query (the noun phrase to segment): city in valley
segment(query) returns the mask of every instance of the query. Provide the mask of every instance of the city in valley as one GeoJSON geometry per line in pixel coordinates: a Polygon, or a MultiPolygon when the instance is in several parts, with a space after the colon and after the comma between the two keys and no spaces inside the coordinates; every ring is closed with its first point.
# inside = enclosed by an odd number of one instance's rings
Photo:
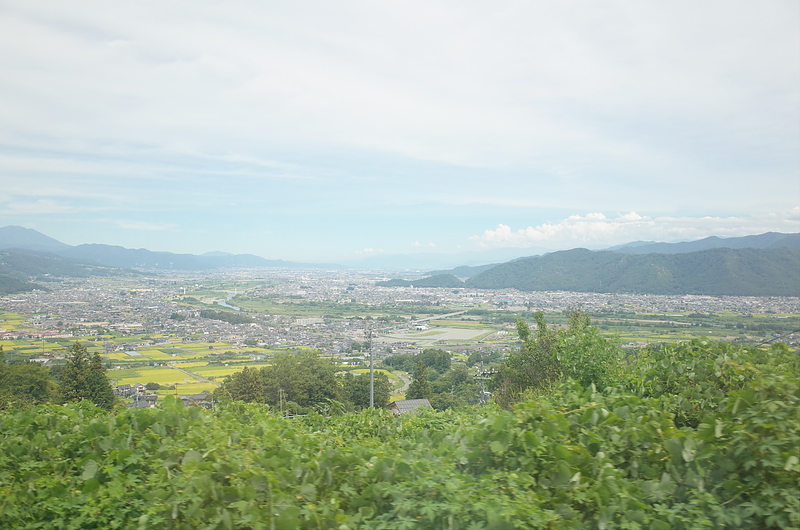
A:
{"type": "Polygon", "coordinates": [[[531,323],[535,312],[542,311],[554,326],[564,325],[568,311],[578,310],[588,313],[601,332],[630,349],[700,337],[749,344],[766,344],[777,341],[795,345],[800,339],[800,299],[793,297],[678,296],[560,292],[526,292],[510,289],[382,287],[375,284],[386,279],[380,272],[260,269],[207,273],[175,273],[108,278],[60,279],[46,283],[48,289],[7,296],[0,300],[0,341],[7,359],[29,359],[48,365],[62,364],[66,351],[77,341],[103,356],[114,387],[154,384],[160,394],[196,395],[213,390],[223,379],[249,365],[264,366],[276,352],[312,350],[345,366],[356,373],[368,371],[370,361],[392,380],[394,396],[401,397],[409,376],[381,363],[387,356],[433,348],[447,351],[454,361],[464,363],[474,375],[500,361],[519,344],[515,323],[518,318],[531,323]]]}

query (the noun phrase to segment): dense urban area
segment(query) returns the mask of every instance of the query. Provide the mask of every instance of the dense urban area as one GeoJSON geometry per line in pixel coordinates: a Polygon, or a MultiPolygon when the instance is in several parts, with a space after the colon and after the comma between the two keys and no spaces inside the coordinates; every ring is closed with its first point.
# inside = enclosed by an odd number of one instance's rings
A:
{"type": "MultiPolygon", "coordinates": [[[[275,352],[311,349],[351,368],[367,368],[370,352],[376,364],[390,355],[419,353],[427,348],[443,349],[455,360],[467,363],[474,377],[520,344],[514,324],[517,317],[532,323],[534,314],[541,310],[554,325],[565,324],[565,312],[579,310],[588,314],[603,333],[630,349],[658,342],[673,342],[699,336],[750,344],[778,341],[795,345],[800,337],[800,299],[793,297],[678,296],[557,292],[524,292],[513,289],[425,288],[375,286],[386,277],[377,272],[260,269],[113,278],[59,279],[47,283],[48,289],[3,297],[0,336],[7,359],[26,359],[49,365],[62,363],[67,349],[78,340],[92,352],[99,351],[110,369],[109,376],[117,385],[143,385],[154,380],[188,395],[211,390],[226,376],[248,364],[266,364],[275,352]],[[469,355],[478,353],[487,366],[468,363],[469,355]]],[[[394,384],[395,397],[401,397],[409,375],[383,365],[394,384]]]]}

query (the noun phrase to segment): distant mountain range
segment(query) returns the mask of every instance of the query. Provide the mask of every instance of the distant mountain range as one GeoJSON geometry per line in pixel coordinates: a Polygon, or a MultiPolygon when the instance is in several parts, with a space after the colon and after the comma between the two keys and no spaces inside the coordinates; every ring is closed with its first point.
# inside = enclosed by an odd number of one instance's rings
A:
{"type": "Polygon", "coordinates": [[[464,266],[449,270],[436,270],[417,280],[388,280],[394,285],[407,285],[451,288],[455,286],[453,280],[460,278],[466,279],[460,286],[478,288],[516,288],[523,291],[558,290],[582,292],[622,292],[656,294],[692,294],[748,296],[800,296],[800,234],[769,233],[730,239],[711,237],[692,242],[670,243],[635,242],[605,251],[576,249],[517,259],[505,263],[472,267],[464,266]]]}
{"type": "MultiPolygon", "coordinates": [[[[725,239],[714,237],[683,243],[636,242],[603,251],[577,249],[514,259],[505,263],[471,266],[465,265],[454,269],[433,271],[419,280],[394,279],[379,284],[422,287],[516,288],[522,290],[557,290],[587,292],[613,292],[758,296],[800,296],[800,234],[784,234],[771,232],[759,235],[725,239]]],[[[203,255],[179,254],[96,244],[67,245],[34,230],[15,226],[0,227],[0,293],[14,293],[38,288],[55,276],[86,277],[92,275],[141,274],[135,270],[170,270],[199,271],[233,267],[342,268],[338,265],[301,263],[266,259],[253,255],[210,252],[203,255]]]]}
{"type": "Polygon", "coordinates": [[[468,279],[464,285],[476,288],[515,288],[526,291],[626,292],[630,293],[753,296],[800,296],[800,250],[791,248],[765,249],[746,248],[742,249],[719,248],[678,254],[625,254],[617,252],[580,249],[558,252],[539,257],[524,258],[496,266],[468,279]]]}
{"type": "Polygon", "coordinates": [[[301,263],[279,260],[268,260],[252,254],[232,254],[221,252],[209,252],[203,255],[183,254],[150,251],[146,249],[130,249],[119,246],[100,244],[85,244],[73,246],[62,243],[35,230],[16,226],[0,227],[0,249],[20,249],[30,251],[41,252],[75,261],[108,267],[132,269],[198,271],[237,267],[255,268],[260,267],[303,268],[342,268],[338,265],[301,263]]]}
{"type": "Polygon", "coordinates": [[[789,248],[767,249],[746,248],[742,249],[719,248],[678,254],[650,254],[634,255],[617,252],[576,249],[515,260],[488,268],[462,282],[452,274],[441,273],[415,280],[394,279],[376,284],[387,286],[439,287],[445,288],[462,287],[485,289],[515,288],[524,291],[612,292],[675,295],[682,294],[748,296],[800,296],[800,249],[789,248]]]}
{"type": "Polygon", "coordinates": [[[768,232],[763,234],[729,238],[721,238],[713,236],[690,242],[667,243],[645,242],[635,242],[605,249],[630,254],[644,254],[655,253],[674,254],[707,250],[715,248],[730,248],[734,249],[749,248],[765,249],[784,248],[791,248],[800,249],[800,233],[791,234],[772,232],[768,232]]]}

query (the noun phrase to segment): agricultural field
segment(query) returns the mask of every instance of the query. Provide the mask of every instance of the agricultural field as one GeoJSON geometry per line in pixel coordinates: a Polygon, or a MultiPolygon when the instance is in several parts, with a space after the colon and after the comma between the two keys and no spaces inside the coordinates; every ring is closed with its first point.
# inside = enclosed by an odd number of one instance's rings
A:
{"type": "Polygon", "coordinates": [[[240,371],[244,368],[245,365],[258,368],[259,367],[269,365],[266,363],[235,363],[230,365],[208,365],[200,367],[196,367],[188,370],[205,378],[209,378],[213,377],[215,380],[220,381],[226,376],[231,375],[240,371]]]}
{"type": "Polygon", "coordinates": [[[29,317],[25,315],[0,310],[0,329],[7,331],[14,331],[22,329],[27,329],[29,317]]]}
{"type": "MultiPolygon", "coordinates": [[[[156,367],[148,366],[146,367],[140,367],[133,369],[135,375],[115,380],[113,384],[118,385],[141,383],[144,384],[152,382],[162,385],[183,384],[195,380],[195,377],[179,370],[168,367],[156,367]]],[[[111,378],[114,372],[108,372],[111,378]]]]}
{"type": "Polygon", "coordinates": [[[160,395],[170,395],[175,394],[182,395],[193,394],[208,391],[213,391],[218,385],[212,382],[201,380],[197,377],[174,368],[145,366],[133,369],[109,370],[108,375],[113,385],[158,383],[159,385],[168,386],[175,385],[176,389],[163,389],[156,392],[160,395]]]}

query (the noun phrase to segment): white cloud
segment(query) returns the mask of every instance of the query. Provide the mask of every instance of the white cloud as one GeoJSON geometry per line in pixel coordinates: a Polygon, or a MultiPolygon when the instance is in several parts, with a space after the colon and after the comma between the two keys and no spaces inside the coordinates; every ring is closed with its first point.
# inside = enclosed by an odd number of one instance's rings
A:
{"type": "Polygon", "coordinates": [[[178,227],[173,224],[158,223],[142,221],[118,220],[110,220],[104,221],[126,230],[139,231],[154,232],[175,231],[178,227]]]}
{"type": "Polygon", "coordinates": [[[470,240],[482,247],[510,247],[525,248],[535,246],[550,248],[570,248],[576,246],[600,247],[640,240],[674,241],[696,239],[713,235],[724,237],[743,236],[771,231],[788,232],[800,231],[797,207],[791,213],[783,215],[769,214],[746,217],[660,217],[652,218],[632,212],[608,219],[603,213],[590,213],[584,216],[574,215],[562,220],[516,230],[502,223],[495,230],[486,230],[483,235],[470,237],[470,240]]]}
{"type": "MultiPolygon", "coordinates": [[[[800,3],[787,1],[709,0],[705,2],[504,2],[497,5],[477,1],[333,2],[196,2],[189,0],[137,2],[5,0],[0,11],[0,202],[9,204],[0,215],[18,224],[26,219],[57,224],[64,220],[94,222],[117,215],[153,223],[148,232],[180,223],[182,236],[201,224],[215,247],[227,245],[232,230],[261,226],[291,226],[291,236],[261,243],[268,253],[297,252],[298,241],[317,241],[312,248],[360,249],[360,255],[405,251],[420,233],[440,244],[417,241],[416,249],[445,248],[457,223],[477,232],[503,218],[505,224],[472,239],[483,246],[548,244],[599,245],[619,239],[687,238],[715,233],[735,235],[745,227],[787,227],[785,215],[770,219],[766,213],[792,209],[799,194],[797,141],[800,136],[800,46],[800,3]],[[732,212],[737,217],[700,220],[696,213],[732,212]],[[362,224],[394,236],[376,237],[352,227],[362,224]],[[292,223],[289,217],[315,214],[325,221],[292,223]],[[555,212],[604,212],[554,220],[555,212]],[[546,217],[520,218],[518,212],[538,212],[546,217]]],[[[135,226],[119,226],[122,237],[134,237],[135,226]]]]}
{"type": "Polygon", "coordinates": [[[430,242],[424,245],[419,242],[420,241],[415,241],[412,245],[412,247],[420,248],[424,247],[431,248],[435,248],[436,244],[432,242],[430,242]]]}
{"type": "Polygon", "coordinates": [[[3,217],[12,216],[45,215],[68,213],[73,213],[77,210],[72,206],[58,201],[47,199],[41,199],[33,201],[16,201],[8,203],[3,207],[3,211],[0,213],[3,217]]]}

